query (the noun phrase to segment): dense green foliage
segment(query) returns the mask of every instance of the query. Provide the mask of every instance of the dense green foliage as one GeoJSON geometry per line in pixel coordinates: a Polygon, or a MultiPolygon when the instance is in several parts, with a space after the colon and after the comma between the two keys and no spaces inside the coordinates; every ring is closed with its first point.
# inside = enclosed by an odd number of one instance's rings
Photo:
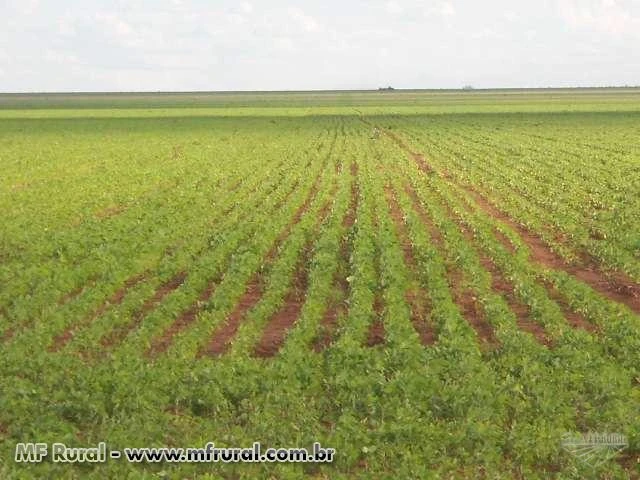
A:
{"type": "Polygon", "coordinates": [[[291,94],[161,97],[28,98],[0,97],[0,163],[0,478],[407,478],[632,478],[640,473],[640,315],[633,300],[640,277],[640,93],[630,90],[528,92],[291,94]],[[257,440],[268,446],[310,446],[315,440],[338,451],[334,464],[134,465],[121,460],[99,465],[14,464],[14,444],[34,441],[90,446],[104,440],[112,448],[131,446],[246,446],[257,440]],[[560,447],[564,432],[622,432],[630,441],[622,457],[593,468],[583,465],[560,447]],[[207,350],[237,311],[243,311],[227,349],[214,356],[207,350]],[[270,356],[255,355],[265,332],[280,328],[284,338],[270,356]],[[595,282],[623,278],[628,289],[612,293],[595,282]],[[526,230],[547,248],[536,256],[526,230]],[[420,335],[419,321],[434,334],[432,343],[420,335]],[[292,325],[272,321],[291,311],[292,325]],[[331,340],[326,348],[316,347],[323,334],[331,340]],[[594,282],[579,273],[589,268],[594,282]]]}

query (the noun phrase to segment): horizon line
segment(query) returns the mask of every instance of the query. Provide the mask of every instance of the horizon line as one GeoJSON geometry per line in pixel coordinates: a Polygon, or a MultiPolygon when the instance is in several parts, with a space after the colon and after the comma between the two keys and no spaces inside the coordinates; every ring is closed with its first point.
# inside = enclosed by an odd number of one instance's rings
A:
{"type": "Polygon", "coordinates": [[[41,91],[10,91],[0,92],[0,95],[75,95],[82,94],[87,95],[110,94],[268,94],[325,93],[348,93],[391,92],[464,92],[468,93],[476,91],[521,91],[544,90],[574,90],[639,89],[640,85],[581,86],[563,87],[552,86],[542,87],[474,87],[470,85],[465,87],[429,88],[398,88],[390,86],[364,89],[310,89],[296,90],[292,89],[276,90],[106,90],[102,91],[98,90],[41,91]]]}

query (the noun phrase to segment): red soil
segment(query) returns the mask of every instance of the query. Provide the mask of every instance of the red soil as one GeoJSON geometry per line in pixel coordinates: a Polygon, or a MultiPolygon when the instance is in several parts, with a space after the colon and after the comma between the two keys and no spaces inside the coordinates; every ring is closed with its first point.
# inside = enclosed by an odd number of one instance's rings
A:
{"type": "Polygon", "coordinates": [[[233,311],[227,318],[226,322],[214,332],[208,345],[205,351],[200,353],[212,356],[216,356],[221,355],[227,351],[231,340],[236,334],[240,324],[246,313],[254,307],[262,297],[264,288],[261,284],[261,276],[257,273],[252,276],[248,283],[244,293],[236,305],[233,311]]]}
{"type": "MultiPolygon", "coordinates": [[[[382,294],[380,283],[380,271],[379,256],[377,253],[374,258],[374,268],[378,280],[378,284],[374,296],[373,306],[374,318],[369,327],[366,341],[366,345],[370,347],[383,344],[385,343],[385,328],[383,319],[384,311],[384,300],[382,294]]],[[[378,215],[376,213],[373,218],[373,225],[375,230],[377,231],[379,227],[378,215]]]]}
{"type": "Polygon", "coordinates": [[[197,316],[201,309],[201,305],[205,303],[210,299],[219,283],[219,278],[208,283],[205,290],[200,295],[197,300],[172,323],[158,339],[153,342],[147,353],[147,357],[154,357],[166,351],[171,344],[175,336],[186,328],[196,320],[197,316]]]}
{"type": "Polygon", "coordinates": [[[573,310],[569,305],[558,289],[550,282],[540,280],[540,284],[545,287],[549,295],[558,305],[562,311],[565,318],[570,325],[574,328],[579,328],[587,331],[591,333],[597,333],[598,329],[597,326],[587,320],[579,313],[573,310]]]}
{"type": "MultiPolygon", "coordinates": [[[[245,291],[239,300],[234,309],[225,322],[213,332],[210,342],[199,352],[197,356],[219,356],[226,352],[232,339],[236,334],[240,324],[246,315],[262,298],[264,291],[262,273],[256,270],[249,281],[245,291]]],[[[308,210],[310,205],[317,195],[321,177],[317,176],[303,204],[299,206],[290,222],[282,230],[265,256],[262,265],[267,266],[272,264],[279,249],[289,235],[294,226],[299,223],[303,216],[308,210]]]]}
{"type": "Polygon", "coordinates": [[[561,257],[550,249],[540,237],[512,219],[507,215],[499,210],[472,187],[465,187],[484,212],[504,223],[516,231],[524,242],[531,249],[531,256],[534,261],[548,268],[564,271],[582,281],[609,299],[627,306],[636,313],[640,314],[640,286],[625,275],[619,272],[605,273],[593,262],[585,265],[569,264],[561,257]]]}
{"type": "Polygon", "coordinates": [[[342,273],[338,267],[334,275],[333,283],[334,289],[339,291],[338,300],[332,303],[327,309],[320,324],[321,331],[313,343],[313,347],[314,351],[319,352],[327,348],[331,343],[337,327],[337,321],[340,316],[347,313],[348,310],[345,303],[349,296],[349,283],[344,275],[349,271],[352,246],[350,231],[355,223],[359,200],[358,173],[358,166],[354,161],[351,165],[352,182],[350,202],[348,210],[342,222],[346,232],[341,241],[340,248],[339,261],[342,268],[342,273]]]}
{"type": "Polygon", "coordinates": [[[79,322],[68,327],[60,334],[54,338],[53,342],[48,349],[51,352],[56,352],[62,349],[74,336],[77,331],[81,328],[89,325],[96,319],[105,313],[110,306],[119,305],[123,300],[128,290],[145,280],[147,272],[131,277],[125,281],[124,285],[117,290],[110,298],[106,300],[90,315],[79,322]]]}
{"type": "Polygon", "coordinates": [[[144,303],[141,309],[134,313],[130,322],[125,325],[120,326],[103,336],[100,342],[104,348],[109,348],[121,343],[128,334],[138,328],[145,316],[161,302],[164,297],[182,285],[187,275],[185,272],[180,272],[157,289],[153,296],[144,303]]]}
{"type": "Polygon", "coordinates": [[[405,184],[405,190],[411,199],[414,210],[420,218],[422,223],[426,227],[431,239],[439,249],[444,248],[444,239],[441,231],[434,225],[432,220],[422,205],[415,190],[408,184],[405,184]]]}
{"type": "Polygon", "coordinates": [[[59,299],[57,303],[61,306],[67,303],[71,300],[76,297],[84,290],[85,286],[80,286],[64,295],[59,299]]]}
{"type": "Polygon", "coordinates": [[[254,356],[262,358],[275,356],[284,342],[288,330],[296,323],[305,302],[305,297],[308,286],[308,275],[306,268],[311,256],[313,241],[311,240],[304,247],[295,268],[293,279],[293,283],[286,295],[282,307],[272,316],[264,330],[262,336],[259,341],[254,350],[254,356]]]}
{"type": "Polygon", "coordinates": [[[319,213],[318,218],[310,238],[304,246],[296,264],[292,283],[285,297],[283,305],[271,318],[267,324],[260,339],[254,349],[254,356],[261,358],[268,358],[276,355],[285,341],[288,331],[297,321],[305,302],[308,288],[309,274],[307,267],[312,259],[313,245],[320,226],[328,216],[331,205],[331,200],[323,206],[319,213]]]}
{"type": "MultiPolygon", "coordinates": [[[[436,334],[429,320],[430,307],[426,290],[420,287],[414,289],[410,289],[405,292],[405,298],[410,307],[412,323],[420,338],[422,345],[432,345],[436,339],[436,334]]],[[[385,189],[387,201],[391,211],[391,217],[393,221],[402,247],[406,265],[411,273],[414,280],[418,281],[418,270],[411,242],[405,225],[404,220],[400,206],[395,197],[395,193],[388,185],[385,189]]]]}
{"type": "MultiPolygon", "coordinates": [[[[624,304],[634,312],[640,315],[640,285],[623,272],[604,272],[594,259],[586,255],[581,255],[588,259],[588,263],[581,265],[570,265],[563,259],[549,248],[547,244],[536,234],[530,231],[522,225],[516,222],[485,199],[474,187],[457,184],[466,189],[483,211],[514,229],[531,250],[533,260],[548,268],[562,270],[587,284],[604,296],[613,301],[624,304]]],[[[391,138],[414,159],[421,170],[425,171],[424,159],[415,158],[421,154],[412,151],[411,147],[401,138],[397,134],[384,130],[382,131],[391,138]]],[[[434,170],[429,164],[426,173],[432,173],[434,170]]]]}
{"type": "Polygon", "coordinates": [[[475,330],[480,341],[485,344],[493,346],[498,343],[495,337],[493,329],[484,316],[484,312],[474,292],[470,289],[464,289],[462,286],[462,273],[457,269],[450,269],[448,273],[455,303],[459,306],[464,317],[475,330]]]}
{"type": "Polygon", "coordinates": [[[529,306],[523,303],[517,298],[513,284],[506,279],[501,272],[490,258],[480,253],[481,262],[483,266],[491,275],[493,290],[502,294],[516,318],[518,326],[523,330],[533,335],[538,342],[546,346],[549,346],[553,343],[546,333],[544,327],[531,318],[529,306]]]}
{"type": "Polygon", "coordinates": [[[11,340],[15,334],[16,333],[16,329],[11,327],[7,329],[6,329],[0,337],[0,344],[5,343],[11,340]]]}
{"type": "Polygon", "coordinates": [[[515,246],[508,237],[501,232],[501,231],[496,228],[494,228],[493,232],[498,240],[509,252],[513,254],[517,253],[516,247],[515,246]]]}
{"type": "MultiPolygon", "coordinates": [[[[147,352],[147,356],[154,357],[161,353],[165,352],[171,344],[175,336],[186,328],[195,321],[204,304],[210,299],[222,278],[217,278],[212,280],[194,303],[176,319],[159,338],[155,341],[147,352]]],[[[219,354],[223,352],[226,344],[230,338],[234,336],[242,316],[237,317],[238,313],[234,311],[230,317],[231,323],[227,323],[222,327],[220,336],[212,342],[211,347],[215,354],[219,354]]],[[[245,292],[246,298],[241,299],[239,306],[247,310],[253,307],[260,297],[255,291],[255,286],[260,279],[255,274],[249,283],[251,287],[251,291],[245,292]]],[[[274,211],[280,209],[288,200],[299,185],[299,180],[296,180],[283,199],[277,202],[273,208],[274,211]]]]}
{"type": "MultiPolygon", "coordinates": [[[[489,345],[497,345],[497,340],[494,334],[493,329],[484,317],[484,313],[475,296],[474,292],[469,289],[463,289],[462,285],[463,273],[454,265],[450,264],[446,266],[454,301],[460,309],[464,317],[474,329],[482,343],[489,345]]],[[[405,188],[412,201],[414,209],[429,232],[432,239],[438,248],[442,250],[444,247],[444,240],[441,232],[433,223],[430,217],[422,205],[414,189],[409,184],[405,184],[405,188]]]]}

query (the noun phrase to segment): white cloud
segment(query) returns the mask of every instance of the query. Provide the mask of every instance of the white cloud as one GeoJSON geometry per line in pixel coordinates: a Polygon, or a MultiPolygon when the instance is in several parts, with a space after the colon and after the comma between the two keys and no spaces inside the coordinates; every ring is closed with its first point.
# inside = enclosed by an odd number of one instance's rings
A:
{"type": "Polygon", "coordinates": [[[558,9],[561,17],[571,28],[578,29],[586,29],[605,34],[621,36],[640,36],[640,15],[634,15],[616,0],[558,0],[558,9]]]}
{"type": "Polygon", "coordinates": [[[455,8],[452,3],[448,2],[444,2],[440,5],[439,10],[440,14],[445,17],[450,17],[455,16],[456,12],[455,8]]]}
{"type": "Polygon", "coordinates": [[[75,35],[77,31],[76,28],[76,21],[72,16],[68,15],[63,15],[57,19],[57,23],[58,31],[59,35],[66,37],[70,37],[75,35]]]}
{"type": "Polygon", "coordinates": [[[431,4],[424,8],[423,13],[425,18],[438,17],[448,21],[449,20],[456,16],[456,8],[450,1],[438,2],[440,3],[431,4]]]}
{"type": "Polygon", "coordinates": [[[291,38],[287,37],[279,37],[275,39],[275,45],[277,50],[288,52],[292,52],[296,50],[295,43],[291,38]]]}
{"type": "Polygon", "coordinates": [[[492,28],[484,28],[477,32],[471,35],[471,38],[482,40],[487,39],[500,40],[504,38],[501,33],[492,28]]]}
{"type": "Polygon", "coordinates": [[[133,28],[128,23],[124,21],[116,14],[99,12],[95,14],[95,19],[98,25],[99,25],[109,34],[119,37],[125,37],[131,35],[133,32],[133,28]]]}
{"type": "Polygon", "coordinates": [[[386,3],[385,7],[387,12],[391,14],[396,15],[403,13],[404,11],[403,7],[397,2],[393,0],[391,0],[386,3]]]}
{"type": "Polygon", "coordinates": [[[288,14],[291,20],[292,20],[301,27],[307,32],[316,32],[320,31],[320,26],[314,17],[307,14],[298,8],[293,7],[288,9],[288,14]]]}
{"type": "Polygon", "coordinates": [[[543,0],[539,3],[501,0],[381,0],[375,2],[349,2],[333,0],[310,0],[304,3],[276,0],[266,7],[251,0],[206,2],[193,0],[169,0],[160,3],[149,0],[84,0],[71,6],[59,0],[0,0],[0,64],[4,71],[2,90],[149,90],[335,88],[373,88],[390,84],[397,87],[451,87],[471,83],[477,86],[563,85],[636,83],[640,75],[637,48],[640,29],[640,0],[543,0]],[[555,17],[549,14],[549,8],[557,8],[555,17]]]}
{"type": "Polygon", "coordinates": [[[515,12],[511,11],[505,11],[503,15],[504,19],[510,22],[514,22],[520,19],[520,15],[515,12]]]}
{"type": "Polygon", "coordinates": [[[76,55],[66,53],[50,49],[46,49],[44,57],[47,61],[60,64],[67,65],[78,63],[78,59],[76,55]]]}
{"type": "Polygon", "coordinates": [[[40,7],[40,0],[4,0],[7,7],[20,14],[29,16],[30,15],[36,14],[40,7]]]}

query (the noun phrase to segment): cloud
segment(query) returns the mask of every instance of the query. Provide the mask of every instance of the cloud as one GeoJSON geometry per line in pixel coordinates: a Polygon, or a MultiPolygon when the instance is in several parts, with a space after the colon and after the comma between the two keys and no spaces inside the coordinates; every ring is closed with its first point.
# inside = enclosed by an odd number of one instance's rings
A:
{"type": "Polygon", "coordinates": [[[455,17],[457,12],[454,4],[448,1],[444,1],[428,5],[422,9],[423,17],[427,19],[438,18],[444,20],[446,25],[455,17]]]}
{"type": "Polygon", "coordinates": [[[47,49],[44,56],[45,60],[51,62],[68,66],[78,63],[78,59],[76,55],[66,53],[50,49],[47,49]]]}
{"type": "Polygon", "coordinates": [[[71,37],[77,34],[75,20],[72,16],[68,15],[63,15],[57,19],[57,26],[58,34],[63,37],[71,37]]]}
{"type": "Polygon", "coordinates": [[[515,12],[511,11],[505,11],[503,14],[503,18],[508,21],[513,22],[517,21],[521,18],[519,14],[515,12]]]}
{"type": "Polygon", "coordinates": [[[291,38],[287,37],[279,37],[275,39],[275,46],[277,50],[288,52],[292,52],[296,50],[295,43],[291,38]]]}
{"type": "Polygon", "coordinates": [[[574,29],[582,29],[615,36],[640,36],[640,14],[632,12],[628,3],[624,5],[615,0],[558,0],[557,4],[560,15],[567,25],[574,29]]]}
{"type": "Polygon", "coordinates": [[[275,0],[267,6],[251,0],[205,2],[201,0],[111,0],[86,0],[74,3],[34,0],[0,0],[0,65],[4,71],[1,88],[7,90],[147,90],[345,88],[373,88],[390,84],[397,87],[451,87],[471,83],[477,86],[561,85],[637,83],[640,73],[636,44],[640,30],[640,0],[544,0],[540,3],[489,0],[485,3],[459,0],[384,0],[352,2],[329,0],[295,3],[288,0],[275,0]]]}
{"type": "Polygon", "coordinates": [[[124,21],[116,14],[99,12],[95,16],[96,23],[100,27],[107,33],[116,37],[125,37],[130,36],[133,32],[133,28],[128,23],[124,21]]]}
{"type": "Polygon", "coordinates": [[[439,13],[443,16],[446,17],[450,17],[455,16],[456,12],[455,8],[452,3],[448,2],[444,2],[440,5],[439,9],[439,13]]]}
{"type": "Polygon", "coordinates": [[[398,15],[403,13],[404,11],[403,7],[397,2],[393,0],[391,0],[386,3],[385,8],[387,12],[393,15],[398,15]]]}
{"type": "Polygon", "coordinates": [[[19,14],[29,16],[37,13],[40,8],[40,0],[5,0],[6,6],[10,9],[19,14]]]}
{"type": "Polygon", "coordinates": [[[315,18],[307,14],[300,9],[295,7],[290,7],[288,11],[289,18],[295,23],[301,27],[307,32],[317,32],[321,30],[319,23],[317,22],[315,18]]]}

